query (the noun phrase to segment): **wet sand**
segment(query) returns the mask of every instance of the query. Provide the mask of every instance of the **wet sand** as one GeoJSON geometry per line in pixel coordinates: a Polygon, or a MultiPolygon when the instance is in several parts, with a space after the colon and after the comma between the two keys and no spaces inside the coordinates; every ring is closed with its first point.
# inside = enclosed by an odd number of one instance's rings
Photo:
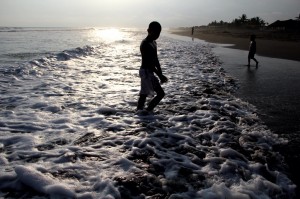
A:
{"type": "Polygon", "coordinates": [[[256,57],[260,63],[257,69],[252,61],[252,67],[245,66],[248,51],[226,48],[220,46],[214,47],[214,52],[218,55],[223,62],[222,66],[227,72],[238,80],[239,88],[234,95],[256,106],[258,115],[273,132],[279,134],[279,136],[288,139],[289,143],[285,146],[277,150],[286,157],[285,158],[291,173],[290,175],[292,180],[297,186],[297,197],[300,197],[300,158],[299,154],[300,148],[300,80],[300,62],[296,61],[257,56],[256,57]]]}
{"type": "MultiPolygon", "coordinates": [[[[257,38],[257,55],[270,57],[286,59],[300,61],[300,41],[282,41],[271,39],[257,38]]],[[[227,47],[231,48],[243,50],[249,50],[249,38],[245,35],[252,34],[248,32],[243,34],[241,33],[237,36],[233,36],[226,33],[214,32],[208,32],[200,31],[196,29],[194,33],[193,37],[209,42],[213,43],[228,44],[235,44],[227,47]]],[[[190,28],[186,28],[182,29],[170,30],[171,33],[184,36],[188,36],[192,37],[190,28]]]]}
{"type": "MultiPolygon", "coordinates": [[[[289,140],[289,143],[285,146],[277,150],[284,155],[290,171],[290,177],[297,186],[297,194],[296,198],[300,196],[300,158],[299,154],[300,148],[300,80],[300,62],[291,60],[282,59],[260,56],[256,56],[259,62],[259,66],[256,68],[253,60],[251,67],[246,67],[248,51],[231,48],[227,48],[231,46],[229,45],[216,44],[213,50],[219,57],[223,63],[222,66],[226,71],[238,81],[239,88],[234,95],[256,106],[258,115],[268,127],[276,134],[289,140]]],[[[184,39],[192,40],[192,37],[181,37],[184,39]]],[[[195,38],[194,42],[203,42],[195,38]]]]}

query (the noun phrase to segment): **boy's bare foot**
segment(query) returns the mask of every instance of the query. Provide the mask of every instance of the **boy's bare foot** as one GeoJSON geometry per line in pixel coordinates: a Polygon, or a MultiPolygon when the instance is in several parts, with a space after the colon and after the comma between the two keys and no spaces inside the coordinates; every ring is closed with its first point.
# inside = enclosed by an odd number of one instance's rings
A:
{"type": "Polygon", "coordinates": [[[149,111],[144,109],[142,110],[138,110],[136,111],[136,115],[143,116],[153,115],[154,114],[153,111],[149,111]]]}

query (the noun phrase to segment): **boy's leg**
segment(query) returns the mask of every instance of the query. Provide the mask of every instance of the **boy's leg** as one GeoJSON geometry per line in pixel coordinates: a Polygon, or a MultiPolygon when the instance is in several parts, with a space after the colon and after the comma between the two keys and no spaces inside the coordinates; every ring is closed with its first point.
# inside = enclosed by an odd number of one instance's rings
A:
{"type": "Polygon", "coordinates": [[[254,57],[253,59],[256,63],[256,68],[258,66],[258,62],[254,57]]]}
{"type": "Polygon", "coordinates": [[[248,56],[248,65],[246,66],[250,66],[250,53],[248,56]]]}
{"type": "Polygon", "coordinates": [[[138,101],[137,110],[143,110],[145,102],[146,102],[146,99],[147,95],[145,95],[141,94],[138,101]]]}
{"type": "Polygon", "coordinates": [[[153,111],[154,107],[155,108],[165,95],[165,93],[161,86],[159,85],[154,89],[157,95],[151,100],[146,110],[149,111],[153,111]]]}

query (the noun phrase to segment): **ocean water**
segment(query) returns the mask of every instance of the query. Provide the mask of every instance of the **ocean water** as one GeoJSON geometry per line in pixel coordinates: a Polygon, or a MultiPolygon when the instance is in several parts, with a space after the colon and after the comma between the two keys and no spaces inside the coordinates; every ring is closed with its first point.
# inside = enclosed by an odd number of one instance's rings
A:
{"type": "Polygon", "coordinates": [[[139,88],[138,71],[141,59],[139,49],[140,42],[146,35],[146,31],[137,29],[87,28],[0,28],[0,188],[0,198],[7,198],[134,198],[205,198],[209,199],[224,198],[240,199],[261,198],[294,198],[296,185],[288,178],[289,170],[282,155],[273,149],[288,144],[288,140],[280,138],[261,122],[254,106],[237,98],[233,94],[237,88],[236,80],[227,74],[222,67],[222,63],[214,53],[210,44],[177,39],[165,31],[157,41],[160,60],[169,82],[163,85],[166,95],[153,114],[139,116],[135,111],[139,88]]]}

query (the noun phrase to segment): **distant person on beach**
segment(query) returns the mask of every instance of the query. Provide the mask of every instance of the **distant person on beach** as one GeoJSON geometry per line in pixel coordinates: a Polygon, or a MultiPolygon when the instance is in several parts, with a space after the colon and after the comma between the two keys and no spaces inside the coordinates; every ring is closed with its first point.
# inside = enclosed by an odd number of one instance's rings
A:
{"type": "Polygon", "coordinates": [[[161,31],[161,26],[158,22],[154,21],[149,24],[147,37],[141,42],[140,48],[142,59],[141,68],[140,66],[139,75],[141,79],[141,86],[140,95],[138,100],[137,111],[143,111],[147,96],[152,95],[156,92],[156,96],[151,100],[146,109],[147,112],[151,112],[155,108],[165,95],[165,93],[161,86],[161,84],[168,81],[167,77],[162,74],[161,66],[160,65],[157,54],[157,45],[155,40],[159,38],[161,31]],[[154,73],[158,76],[157,78],[154,73]],[[158,78],[160,79],[160,83],[158,79],[158,78]]]}
{"type": "Polygon", "coordinates": [[[258,67],[258,63],[260,63],[254,58],[256,51],[256,43],[255,39],[256,37],[255,35],[251,35],[250,38],[249,54],[248,55],[248,65],[246,66],[250,67],[250,60],[253,59],[256,63],[256,67],[258,67]]]}
{"type": "Polygon", "coordinates": [[[193,25],[191,35],[194,35],[194,27],[193,25]]]}

